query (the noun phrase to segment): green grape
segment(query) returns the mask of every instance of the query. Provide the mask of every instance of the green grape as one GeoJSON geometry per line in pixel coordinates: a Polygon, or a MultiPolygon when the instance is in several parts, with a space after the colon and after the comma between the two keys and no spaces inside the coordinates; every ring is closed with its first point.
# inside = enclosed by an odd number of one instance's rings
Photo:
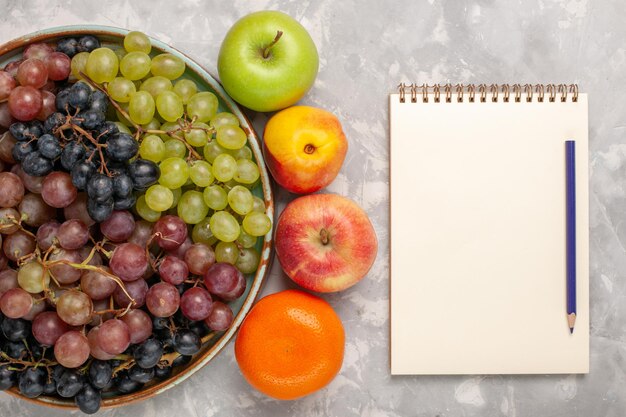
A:
{"type": "Polygon", "coordinates": [[[239,250],[236,244],[232,242],[218,242],[215,248],[215,257],[217,262],[225,262],[234,265],[237,261],[239,254],[239,250]]]}
{"type": "Polygon", "coordinates": [[[151,62],[150,58],[146,53],[135,51],[134,52],[130,52],[124,56],[120,63],[120,71],[125,78],[132,81],[144,78],[150,71],[150,66],[151,62]]]}
{"type": "Polygon", "coordinates": [[[196,84],[192,80],[186,79],[181,79],[175,83],[173,89],[175,93],[179,95],[183,102],[183,104],[187,104],[189,100],[193,95],[197,93],[197,88],[196,84]]]}
{"type": "Polygon", "coordinates": [[[178,216],[188,224],[196,224],[203,220],[208,214],[209,208],[204,202],[202,192],[191,190],[182,194],[178,203],[177,210],[178,216]]]}
{"type": "Polygon", "coordinates": [[[236,174],[237,166],[236,160],[229,154],[220,154],[214,159],[212,169],[214,177],[219,181],[224,182],[230,181],[234,176],[236,174]]]}
{"type": "Polygon", "coordinates": [[[98,83],[110,82],[117,76],[119,67],[119,61],[117,55],[110,48],[101,47],[90,52],[85,67],[85,73],[94,81],[98,83]]]}
{"type": "Polygon", "coordinates": [[[247,138],[245,132],[240,128],[236,126],[224,126],[217,129],[216,136],[217,141],[223,148],[231,150],[236,150],[241,148],[247,143],[247,138]]]}
{"type": "Polygon", "coordinates": [[[251,211],[253,207],[253,197],[250,191],[246,188],[238,185],[232,188],[228,193],[228,201],[230,206],[236,213],[241,215],[245,215],[251,211]]]}
{"type": "Polygon", "coordinates": [[[132,95],[129,102],[129,114],[132,121],[138,124],[145,124],[151,121],[155,113],[155,102],[151,95],[147,92],[143,91],[139,91],[132,95]]]}
{"type": "Polygon", "coordinates": [[[215,140],[211,140],[213,141],[208,142],[206,146],[204,146],[203,151],[204,158],[210,163],[214,163],[214,161],[217,156],[226,152],[226,149],[222,148],[215,140]]]}
{"type": "Polygon", "coordinates": [[[243,229],[249,234],[253,236],[262,236],[269,232],[271,228],[271,221],[267,215],[263,213],[252,211],[246,215],[242,223],[243,229]]]}
{"type": "Polygon", "coordinates": [[[203,243],[208,245],[212,245],[217,242],[217,238],[214,237],[210,229],[210,218],[208,217],[193,226],[191,238],[194,243],[203,243]]]}
{"type": "Polygon", "coordinates": [[[227,193],[221,186],[217,185],[212,185],[205,188],[203,194],[204,200],[208,207],[214,210],[222,210],[227,207],[228,203],[227,193]]]}
{"type": "Polygon", "coordinates": [[[118,59],[120,62],[127,53],[127,51],[123,48],[117,47],[113,47],[112,49],[118,58],[118,59]]]}
{"type": "Polygon", "coordinates": [[[153,118],[149,123],[142,125],[142,128],[145,130],[157,130],[160,128],[161,124],[157,118],[153,118]]]}
{"type": "MultiPolygon", "coordinates": [[[[133,126],[132,122],[125,116],[120,112],[116,109],[115,111],[118,121],[128,127],[133,126]]],[[[121,110],[125,111],[127,115],[129,112],[129,103],[119,103],[119,106],[123,109],[121,110]]]]}
{"type": "Polygon", "coordinates": [[[182,140],[184,140],[183,134],[178,123],[174,122],[166,122],[161,125],[159,130],[167,132],[159,135],[165,142],[173,137],[176,137],[182,140]]]}
{"type": "Polygon", "coordinates": [[[263,213],[265,213],[266,212],[266,208],[264,200],[256,196],[253,196],[253,206],[252,211],[263,213]]]}
{"type": "Polygon", "coordinates": [[[169,139],[164,142],[165,146],[165,157],[173,157],[184,158],[186,155],[187,149],[183,142],[179,140],[175,139],[169,139]]]}
{"type": "Polygon", "coordinates": [[[109,82],[107,86],[107,90],[112,99],[118,102],[122,103],[126,103],[130,101],[130,96],[136,92],[136,88],[133,82],[121,77],[117,77],[110,82],[109,82]]]}
{"type": "Polygon", "coordinates": [[[167,90],[159,93],[156,98],[156,105],[159,115],[165,120],[169,122],[174,122],[183,116],[184,109],[182,100],[177,94],[172,91],[167,91],[167,90]]]}
{"type": "Polygon", "coordinates": [[[171,190],[173,194],[173,201],[171,207],[170,205],[170,209],[171,209],[177,206],[178,203],[182,194],[182,190],[181,188],[177,188],[172,190],[171,190]]]}
{"type": "Polygon", "coordinates": [[[185,184],[189,177],[189,168],[187,163],[184,159],[176,157],[169,157],[161,162],[159,166],[161,174],[159,179],[159,183],[171,189],[181,188],[185,184]]]}
{"type": "Polygon", "coordinates": [[[250,235],[243,230],[241,230],[240,233],[239,237],[237,238],[237,242],[244,248],[250,248],[256,245],[257,239],[257,237],[253,236],[250,235]]]}
{"type": "Polygon", "coordinates": [[[173,88],[171,81],[165,77],[155,76],[156,77],[151,77],[142,82],[139,90],[148,92],[155,98],[163,91],[171,91],[173,88]]]}
{"type": "Polygon", "coordinates": [[[170,80],[178,79],[185,71],[185,63],[181,58],[169,53],[163,53],[154,57],[152,61],[151,71],[154,76],[162,76],[170,80]]]}
{"type": "Polygon", "coordinates": [[[145,201],[149,208],[155,211],[160,212],[168,210],[172,206],[174,199],[173,192],[168,188],[162,185],[156,184],[149,187],[145,194],[145,201]]]}
{"type": "Polygon", "coordinates": [[[236,219],[229,213],[225,211],[217,211],[210,219],[210,228],[214,236],[218,239],[224,242],[232,242],[236,240],[240,232],[240,227],[236,219]]]}
{"type": "Polygon", "coordinates": [[[226,112],[222,112],[216,114],[210,121],[210,125],[216,129],[225,126],[235,126],[239,127],[239,120],[234,114],[226,112]]]}
{"type": "Polygon", "coordinates": [[[260,174],[257,164],[247,159],[238,159],[237,162],[237,171],[233,178],[239,183],[248,184],[252,184],[256,182],[259,178],[260,174]]]}
{"type": "Polygon", "coordinates": [[[137,214],[145,220],[149,222],[156,222],[161,216],[161,212],[155,211],[150,208],[147,204],[145,200],[145,195],[141,195],[137,200],[135,207],[137,214]]]}
{"type": "Polygon", "coordinates": [[[241,159],[250,160],[252,159],[252,153],[251,149],[247,146],[244,146],[237,150],[227,152],[229,153],[237,160],[241,159]]]}
{"type": "Polygon", "coordinates": [[[42,264],[36,261],[31,261],[19,267],[17,274],[17,280],[20,287],[29,293],[34,294],[40,293],[48,287],[50,280],[50,276],[47,270],[42,265],[42,264]]]}
{"type": "Polygon", "coordinates": [[[192,163],[189,174],[191,179],[194,184],[200,187],[206,187],[210,185],[214,180],[212,172],[212,167],[209,163],[205,161],[200,160],[192,163]]]}
{"type": "Polygon", "coordinates": [[[196,117],[196,121],[205,123],[215,116],[218,106],[218,99],[212,92],[201,92],[192,96],[189,100],[187,106],[187,112],[189,117],[196,117]]]}
{"type": "Polygon", "coordinates": [[[125,49],[130,52],[137,51],[149,54],[151,50],[151,43],[149,39],[146,35],[141,32],[137,31],[130,31],[124,38],[123,44],[125,49]]]}
{"type": "MultiPolygon", "coordinates": [[[[117,127],[119,131],[123,133],[132,134],[128,126],[123,123],[119,121],[115,121],[117,122],[113,122],[117,127]]],[[[122,119],[126,120],[123,116],[122,119]]]]}
{"type": "Polygon", "coordinates": [[[165,156],[165,146],[161,138],[155,135],[148,135],[143,138],[140,145],[139,150],[139,154],[141,158],[152,161],[157,163],[161,161],[165,156]]]}
{"type": "Polygon", "coordinates": [[[255,273],[258,267],[260,259],[260,256],[257,250],[252,248],[245,248],[239,252],[237,261],[234,265],[244,274],[250,274],[255,273]]]}
{"type": "Polygon", "coordinates": [[[185,140],[191,145],[195,147],[202,147],[207,145],[208,139],[207,130],[210,130],[210,128],[207,124],[199,122],[194,122],[191,129],[187,132],[184,133],[185,140]]]}
{"type": "Polygon", "coordinates": [[[79,80],[84,79],[80,74],[81,72],[85,73],[85,69],[87,61],[89,57],[89,52],[80,52],[73,57],[70,64],[72,76],[79,80]]]}

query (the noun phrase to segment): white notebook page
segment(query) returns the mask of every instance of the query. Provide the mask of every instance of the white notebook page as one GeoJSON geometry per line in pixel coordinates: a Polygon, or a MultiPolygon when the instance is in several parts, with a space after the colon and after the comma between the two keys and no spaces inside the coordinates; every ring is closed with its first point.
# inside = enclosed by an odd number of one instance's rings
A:
{"type": "Polygon", "coordinates": [[[496,374],[587,373],[589,369],[588,152],[587,95],[580,94],[577,102],[532,102],[497,102],[471,102],[434,103],[432,94],[428,103],[423,103],[419,94],[417,103],[400,103],[398,94],[390,95],[391,176],[391,374],[496,374]],[[577,317],[574,334],[570,334],[566,319],[565,144],[566,139],[576,140],[577,266],[577,317]]]}

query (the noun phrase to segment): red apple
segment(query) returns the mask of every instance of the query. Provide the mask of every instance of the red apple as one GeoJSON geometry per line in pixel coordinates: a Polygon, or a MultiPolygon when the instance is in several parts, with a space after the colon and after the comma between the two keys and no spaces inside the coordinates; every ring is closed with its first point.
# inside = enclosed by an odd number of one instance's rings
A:
{"type": "Polygon", "coordinates": [[[331,194],[315,194],[300,197],[289,203],[280,216],[276,228],[275,240],[277,257],[284,271],[294,282],[307,289],[319,292],[332,292],[344,290],[360,281],[367,273],[375,260],[377,252],[377,239],[372,225],[367,215],[356,203],[344,197],[331,194]]]}

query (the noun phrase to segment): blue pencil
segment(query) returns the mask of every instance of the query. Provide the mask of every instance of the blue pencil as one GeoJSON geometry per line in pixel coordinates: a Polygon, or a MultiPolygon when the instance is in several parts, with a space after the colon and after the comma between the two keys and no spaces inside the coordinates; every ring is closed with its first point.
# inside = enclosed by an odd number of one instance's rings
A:
{"type": "Polygon", "coordinates": [[[576,208],[575,175],[575,140],[565,140],[566,156],[566,281],[567,303],[567,319],[570,333],[573,333],[576,317],[576,208]]]}

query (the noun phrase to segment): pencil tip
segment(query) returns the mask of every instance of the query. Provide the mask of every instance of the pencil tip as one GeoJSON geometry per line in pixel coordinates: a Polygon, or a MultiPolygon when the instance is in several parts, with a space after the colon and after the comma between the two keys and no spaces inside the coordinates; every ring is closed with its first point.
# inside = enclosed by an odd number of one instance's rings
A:
{"type": "Polygon", "coordinates": [[[573,334],[574,328],[572,327],[570,327],[570,334],[573,334]]]}

